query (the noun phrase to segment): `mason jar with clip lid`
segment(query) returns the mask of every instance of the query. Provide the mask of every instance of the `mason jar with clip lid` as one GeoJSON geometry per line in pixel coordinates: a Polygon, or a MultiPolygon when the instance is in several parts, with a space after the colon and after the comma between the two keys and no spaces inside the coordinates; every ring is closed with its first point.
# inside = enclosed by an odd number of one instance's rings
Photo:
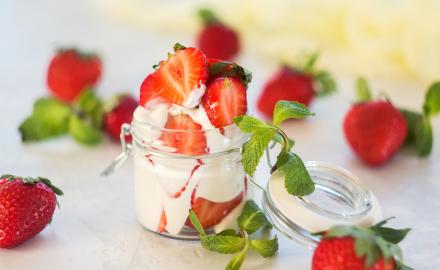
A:
{"type": "MultiPolygon", "coordinates": [[[[326,230],[337,224],[353,224],[361,226],[369,226],[382,219],[382,210],[375,196],[363,186],[357,177],[344,169],[329,163],[314,161],[305,161],[305,166],[315,185],[315,190],[312,194],[302,197],[290,195],[284,187],[284,177],[278,170],[273,173],[265,186],[260,185],[252,178],[246,175],[241,164],[241,147],[248,137],[233,125],[220,129],[192,131],[172,130],[157,127],[150,122],[137,120],[136,114],[143,114],[142,109],[137,109],[132,125],[124,124],[121,133],[121,142],[124,152],[102,173],[107,175],[119,168],[130,155],[134,160],[135,196],[137,217],[139,222],[149,230],[172,238],[188,240],[195,240],[199,238],[188,219],[188,212],[190,208],[196,213],[207,233],[214,233],[232,226],[240,213],[246,200],[248,182],[262,193],[262,209],[274,227],[286,236],[312,249],[319,240],[315,233],[326,230]],[[184,139],[186,135],[194,135],[202,131],[208,141],[207,145],[216,145],[211,149],[205,149],[201,155],[183,155],[163,144],[162,139],[168,135],[184,139]],[[125,139],[128,134],[133,138],[133,144],[128,144],[125,139]]],[[[269,150],[266,150],[268,165],[273,168],[270,159],[269,150]]]]}

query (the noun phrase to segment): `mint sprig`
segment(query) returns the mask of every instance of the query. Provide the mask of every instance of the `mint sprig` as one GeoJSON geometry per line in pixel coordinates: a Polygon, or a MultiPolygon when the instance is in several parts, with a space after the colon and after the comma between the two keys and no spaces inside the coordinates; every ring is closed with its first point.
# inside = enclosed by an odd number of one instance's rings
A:
{"type": "Polygon", "coordinates": [[[276,236],[272,239],[251,239],[249,235],[270,224],[259,207],[252,200],[246,201],[246,203],[243,211],[237,220],[240,230],[236,231],[232,229],[228,229],[214,235],[206,235],[195,213],[191,209],[189,212],[189,218],[194,227],[197,231],[201,240],[201,246],[208,250],[223,254],[236,254],[228,263],[225,268],[227,270],[238,270],[242,265],[249,249],[253,249],[264,258],[271,257],[278,251],[278,240],[276,236]]]}
{"type": "Polygon", "coordinates": [[[239,116],[234,119],[234,123],[239,127],[242,132],[251,134],[250,140],[243,145],[241,162],[246,173],[252,176],[254,173],[269,143],[273,141],[280,143],[282,147],[272,172],[279,170],[284,176],[285,180],[285,186],[288,192],[293,195],[302,196],[312,193],[314,190],[314,184],[300,157],[290,151],[294,143],[279,127],[283,121],[290,119],[302,119],[308,116],[312,116],[315,114],[310,112],[306,106],[300,103],[291,101],[278,101],[275,107],[272,123],[266,123],[254,117],[247,115],[239,116]]]}
{"type": "Polygon", "coordinates": [[[409,146],[415,147],[416,150],[419,156],[424,157],[429,156],[432,150],[433,140],[433,133],[430,119],[435,116],[440,112],[440,82],[434,82],[429,88],[425,96],[425,100],[422,108],[422,112],[416,112],[405,109],[400,109],[407,122],[408,130],[407,136],[404,143],[409,146]]]}

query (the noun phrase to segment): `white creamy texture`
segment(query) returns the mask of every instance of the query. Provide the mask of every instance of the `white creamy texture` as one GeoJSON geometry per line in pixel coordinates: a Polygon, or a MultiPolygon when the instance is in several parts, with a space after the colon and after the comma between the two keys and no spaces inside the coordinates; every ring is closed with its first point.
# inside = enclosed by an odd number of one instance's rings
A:
{"type": "Polygon", "coordinates": [[[137,107],[133,115],[133,120],[140,123],[136,125],[136,131],[139,137],[147,141],[156,140],[161,136],[160,128],[161,130],[165,125],[168,117],[168,113],[169,105],[165,103],[160,103],[155,106],[148,109],[141,106],[137,107]],[[141,123],[147,123],[150,125],[144,125],[141,123]],[[150,124],[151,125],[156,128],[151,128],[150,124]]]}
{"type": "Polygon", "coordinates": [[[244,208],[247,199],[243,199],[238,206],[231,211],[228,215],[223,218],[221,222],[212,227],[216,233],[218,233],[227,229],[235,229],[235,230],[239,229],[238,223],[237,220],[244,208]]]}
{"type": "Polygon", "coordinates": [[[206,88],[205,84],[199,84],[201,85],[197,86],[191,91],[190,92],[187,98],[182,104],[185,107],[191,109],[195,107],[199,104],[200,104],[201,99],[205,92],[206,88]]]}
{"type": "Polygon", "coordinates": [[[284,185],[284,179],[280,172],[275,172],[271,177],[268,190],[276,207],[288,218],[301,227],[311,232],[327,231],[331,227],[340,224],[351,224],[361,226],[370,226],[382,220],[382,210],[376,197],[372,193],[371,196],[372,208],[365,216],[358,219],[347,220],[337,219],[333,219],[323,215],[318,214],[303,206],[301,202],[295,197],[287,193],[287,191],[284,185]]]}

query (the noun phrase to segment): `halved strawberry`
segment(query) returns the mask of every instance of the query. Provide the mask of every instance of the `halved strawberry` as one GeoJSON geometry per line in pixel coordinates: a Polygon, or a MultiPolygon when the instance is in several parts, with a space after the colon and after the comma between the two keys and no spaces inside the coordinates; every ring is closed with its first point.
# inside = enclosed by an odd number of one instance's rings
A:
{"type": "MultiPolygon", "coordinates": [[[[193,198],[191,204],[192,209],[198,218],[203,228],[206,229],[211,227],[219,223],[226,216],[236,207],[238,206],[244,197],[244,192],[242,192],[230,201],[220,203],[211,201],[201,197],[193,198]]],[[[188,218],[186,225],[192,227],[192,224],[188,218]]],[[[193,197],[194,195],[196,190],[193,190],[193,197]]]]}
{"type": "Polygon", "coordinates": [[[239,79],[232,77],[222,77],[216,79],[207,86],[206,92],[202,99],[202,104],[210,121],[215,127],[220,128],[232,124],[235,117],[245,114],[247,110],[247,105],[246,88],[239,79]]]}
{"type": "Polygon", "coordinates": [[[192,91],[196,91],[202,85],[206,83],[208,76],[208,69],[207,60],[204,54],[197,48],[186,48],[180,45],[175,45],[175,54],[170,54],[167,60],[160,62],[158,70],[156,71],[155,88],[157,93],[168,101],[172,103],[192,108],[199,104],[194,103],[188,104],[185,103],[190,95],[192,91]]]}
{"type": "Polygon", "coordinates": [[[202,130],[202,126],[192,120],[190,116],[183,114],[177,115],[173,115],[169,114],[165,128],[169,130],[164,132],[161,137],[161,139],[165,145],[176,148],[176,153],[188,155],[200,155],[205,154],[207,149],[207,145],[206,138],[202,130]]]}
{"type": "Polygon", "coordinates": [[[156,73],[150,73],[144,80],[140,88],[140,102],[139,102],[141,106],[148,107],[149,103],[156,99],[162,99],[158,93],[155,88],[155,83],[156,73]]]}
{"type": "Polygon", "coordinates": [[[157,232],[161,233],[166,231],[167,220],[166,215],[164,210],[163,209],[161,216],[160,222],[157,229],[157,232]]]}

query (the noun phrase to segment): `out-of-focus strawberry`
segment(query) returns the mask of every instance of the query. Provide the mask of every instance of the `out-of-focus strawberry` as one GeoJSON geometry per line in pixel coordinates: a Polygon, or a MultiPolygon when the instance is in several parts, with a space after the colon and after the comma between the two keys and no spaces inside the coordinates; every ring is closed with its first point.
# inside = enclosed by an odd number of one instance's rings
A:
{"type": "Polygon", "coordinates": [[[407,132],[407,124],[401,112],[393,106],[393,104],[387,100],[372,100],[369,91],[368,86],[365,80],[359,78],[358,83],[358,93],[364,93],[348,112],[345,117],[344,124],[344,133],[349,144],[356,154],[364,161],[368,164],[374,166],[383,164],[388,160],[399,150],[405,139],[407,132]]]}
{"type": "Polygon", "coordinates": [[[222,23],[215,15],[211,10],[203,9],[198,12],[203,24],[203,29],[199,32],[197,41],[198,47],[205,53],[208,58],[216,58],[226,60],[231,60],[239,53],[240,49],[240,39],[238,34],[235,30],[228,26],[222,23]]]}
{"type": "MultiPolygon", "coordinates": [[[[104,127],[107,134],[113,139],[119,141],[120,137],[121,129],[122,124],[127,123],[131,123],[134,111],[138,105],[138,101],[131,96],[127,94],[119,95],[113,97],[110,102],[106,104],[106,112],[104,116],[104,127]]],[[[127,136],[126,140],[131,141],[131,136],[127,136]]]]}
{"type": "Polygon", "coordinates": [[[50,62],[47,75],[47,83],[49,88],[54,96],[63,101],[71,103],[83,90],[94,86],[101,77],[102,69],[101,59],[97,55],[81,52],[72,48],[59,50],[50,62]]]}
{"type": "Polygon", "coordinates": [[[56,195],[63,195],[62,191],[52,185],[48,179],[40,177],[36,178],[24,178],[11,175],[4,175],[0,177],[0,248],[12,248],[19,245],[38,234],[51,222],[57,203],[56,195]]]}
{"type": "Polygon", "coordinates": [[[317,70],[314,68],[318,55],[314,53],[303,66],[294,68],[287,66],[282,66],[265,84],[258,100],[257,106],[260,111],[268,118],[272,117],[275,105],[279,100],[294,101],[302,103],[308,106],[316,95],[320,96],[329,94],[335,91],[336,87],[335,81],[327,71],[317,70]]]}

